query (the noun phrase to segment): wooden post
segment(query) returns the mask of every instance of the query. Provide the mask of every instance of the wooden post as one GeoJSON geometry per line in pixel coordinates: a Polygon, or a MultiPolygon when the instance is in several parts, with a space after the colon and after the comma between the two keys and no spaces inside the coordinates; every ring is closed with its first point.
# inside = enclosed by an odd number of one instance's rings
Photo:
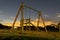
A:
{"type": "Polygon", "coordinates": [[[20,7],[18,9],[16,16],[12,25],[12,27],[10,31],[10,32],[13,31],[15,23],[21,10],[23,6],[23,3],[21,3],[20,7]]]}
{"type": "Polygon", "coordinates": [[[45,26],[45,23],[43,17],[41,13],[41,12],[40,10],[40,15],[44,26],[45,28],[46,33],[47,31],[47,30],[45,26]]]}
{"type": "Polygon", "coordinates": [[[37,30],[39,30],[38,27],[39,27],[40,17],[40,12],[38,12],[38,17],[37,26],[37,30]]]}
{"type": "Polygon", "coordinates": [[[24,7],[24,3],[22,3],[22,7],[21,14],[21,25],[20,25],[22,28],[22,34],[24,30],[24,25],[23,27],[24,22],[24,18],[23,15],[24,17],[23,11],[24,7]]]}

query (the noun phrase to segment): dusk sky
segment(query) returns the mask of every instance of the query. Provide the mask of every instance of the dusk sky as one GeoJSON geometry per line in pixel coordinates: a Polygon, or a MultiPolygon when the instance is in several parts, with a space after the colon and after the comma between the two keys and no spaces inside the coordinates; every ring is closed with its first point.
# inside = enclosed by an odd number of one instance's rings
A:
{"type": "MultiPolygon", "coordinates": [[[[24,1],[24,4],[28,5],[35,9],[43,11],[42,12],[42,14],[45,19],[47,19],[55,21],[60,21],[60,0],[0,0],[0,20],[4,20],[0,22],[6,22],[11,21],[9,22],[13,21],[14,17],[15,17],[20,4],[21,4],[22,1],[24,1]]],[[[30,15],[31,13],[31,18],[32,16],[32,14],[33,12],[30,13],[29,11],[30,15]]],[[[28,15],[26,14],[25,14],[26,16],[28,15]]]]}

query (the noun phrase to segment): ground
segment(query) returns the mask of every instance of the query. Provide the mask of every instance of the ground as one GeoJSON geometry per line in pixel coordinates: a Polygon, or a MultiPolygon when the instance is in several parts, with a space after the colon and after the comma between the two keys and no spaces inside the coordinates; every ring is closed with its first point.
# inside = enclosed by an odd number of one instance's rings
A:
{"type": "Polygon", "coordinates": [[[31,31],[24,31],[22,34],[21,31],[17,30],[15,30],[12,32],[9,31],[11,30],[0,30],[0,39],[3,40],[8,40],[6,39],[11,40],[60,40],[60,32],[41,32],[33,31],[35,32],[31,31]]]}

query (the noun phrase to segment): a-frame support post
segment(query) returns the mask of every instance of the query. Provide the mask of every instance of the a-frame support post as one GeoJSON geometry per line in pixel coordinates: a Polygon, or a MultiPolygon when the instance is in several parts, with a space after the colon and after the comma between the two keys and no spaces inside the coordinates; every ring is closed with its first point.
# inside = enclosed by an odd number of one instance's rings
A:
{"type": "Polygon", "coordinates": [[[24,16],[23,11],[24,7],[24,3],[22,3],[22,7],[21,14],[21,22],[20,20],[21,25],[20,23],[22,34],[24,30],[23,23],[24,25],[24,16]]]}
{"type": "Polygon", "coordinates": [[[39,31],[38,26],[39,28],[40,17],[40,12],[38,12],[38,16],[37,27],[37,31],[39,31]]]}
{"type": "Polygon", "coordinates": [[[10,31],[10,32],[13,31],[15,23],[18,17],[21,10],[22,10],[23,4],[22,2],[18,9],[16,16],[12,25],[12,27],[10,31]]]}
{"type": "Polygon", "coordinates": [[[46,32],[47,32],[47,30],[45,26],[45,23],[41,12],[40,10],[40,14],[42,21],[43,24],[46,32]]]}

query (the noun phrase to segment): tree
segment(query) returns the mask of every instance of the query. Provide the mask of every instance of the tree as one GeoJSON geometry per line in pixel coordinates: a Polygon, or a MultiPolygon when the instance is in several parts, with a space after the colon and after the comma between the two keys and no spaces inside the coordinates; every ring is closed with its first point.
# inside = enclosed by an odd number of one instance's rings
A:
{"type": "Polygon", "coordinates": [[[58,24],[59,31],[60,33],[60,21],[58,24]]]}

